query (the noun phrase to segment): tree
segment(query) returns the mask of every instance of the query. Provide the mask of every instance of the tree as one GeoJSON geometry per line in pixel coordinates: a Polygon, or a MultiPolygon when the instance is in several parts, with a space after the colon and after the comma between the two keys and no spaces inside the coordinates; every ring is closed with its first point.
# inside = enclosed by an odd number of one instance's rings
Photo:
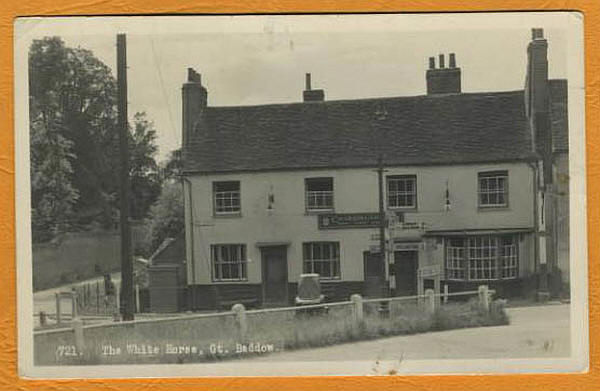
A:
{"type": "Polygon", "coordinates": [[[150,256],[166,238],[172,237],[173,238],[180,234],[184,227],[183,194],[181,182],[174,180],[169,180],[164,183],[162,191],[157,201],[150,208],[149,216],[146,220],[145,224],[147,231],[146,236],[146,243],[144,243],[144,252],[146,256],[150,256]]]}
{"type": "Polygon", "coordinates": [[[67,230],[69,226],[69,220],[73,213],[73,206],[78,198],[78,193],[70,182],[73,171],[71,163],[73,156],[71,152],[72,143],[60,134],[55,122],[46,118],[36,118],[31,124],[31,164],[32,238],[34,242],[45,241],[67,230]]]}
{"type": "Polygon", "coordinates": [[[166,161],[162,166],[163,180],[174,179],[178,178],[181,174],[183,169],[182,150],[181,147],[171,152],[168,159],[166,161]]]}
{"type": "MultiPolygon", "coordinates": [[[[95,57],[91,51],[80,48],[69,48],[59,37],[48,37],[33,41],[29,54],[29,78],[32,172],[32,225],[39,235],[34,235],[34,239],[47,240],[60,231],[85,228],[90,226],[113,227],[118,220],[118,183],[119,161],[116,101],[116,81],[108,67],[95,57]]],[[[160,178],[155,160],[156,150],[156,130],[143,113],[137,113],[134,118],[130,133],[132,189],[132,217],[142,219],[160,192],[160,178]]]]}
{"type": "Polygon", "coordinates": [[[131,217],[134,219],[144,219],[150,207],[157,199],[161,191],[161,178],[159,174],[159,168],[155,159],[158,149],[155,143],[156,137],[156,131],[152,122],[146,119],[146,114],[142,112],[134,115],[133,125],[130,131],[130,138],[129,142],[130,158],[131,204],[131,217]]]}

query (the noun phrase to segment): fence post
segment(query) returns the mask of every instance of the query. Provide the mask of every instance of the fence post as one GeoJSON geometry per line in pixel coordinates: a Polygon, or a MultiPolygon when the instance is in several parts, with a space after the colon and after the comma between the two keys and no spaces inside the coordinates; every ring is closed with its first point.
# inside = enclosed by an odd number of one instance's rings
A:
{"type": "Polygon", "coordinates": [[[448,292],[449,294],[448,284],[444,284],[444,297],[443,301],[445,305],[448,301],[448,292]]]}
{"type": "Polygon", "coordinates": [[[78,353],[82,353],[84,351],[85,347],[84,337],[83,332],[83,322],[80,318],[76,318],[72,320],[72,325],[74,332],[75,341],[75,345],[77,352],[78,353]]]}
{"type": "Polygon", "coordinates": [[[489,290],[487,285],[482,285],[478,287],[478,290],[479,302],[480,308],[484,311],[489,311],[489,290]]]}
{"type": "Polygon", "coordinates": [[[247,333],[247,325],[245,308],[243,304],[238,304],[232,305],[232,310],[235,315],[235,321],[237,329],[240,343],[246,341],[247,333]]]}
{"type": "Polygon", "coordinates": [[[39,319],[40,325],[41,327],[45,327],[47,325],[47,321],[46,314],[44,311],[40,311],[39,314],[39,319]]]}
{"type": "Polygon", "coordinates": [[[74,288],[71,293],[72,310],[71,319],[73,320],[78,317],[78,295],[76,290],[74,288]]]}
{"type": "Polygon", "coordinates": [[[361,295],[359,294],[352,294],[350,298],[353,304],[353,311],[355,323],[358,325],[361,325],[363,321],[363,300],[361,295]]]}
{"type": "Polygon", "coordinates": [[[99,281],[96,281],[96,313],[99,314],[100,312],[100,296],[99,281]]]}
{"type": "Polygon", "coordinates": [[[430,289],[426,289],[428,290],[425,290],[426,302],[426,311],[430,313],[434,313],[435,311],[435,294],[434,290],[430,289]]]}
{"type": "Polygon", "coordinates": [[[135,307],[136,311],[135,312],[139,313],[141,312],[140,305],[140,295],[139,284],[135,284],[135,307]]]}
{"type": "Polygon", "coordinates": [[[61,300],[60,296],[60,292],[56,292],[55,294],[56,302],[56,320],[57,324],[60,324],[61,322],[61,304],[60,300],[61,300]]]}

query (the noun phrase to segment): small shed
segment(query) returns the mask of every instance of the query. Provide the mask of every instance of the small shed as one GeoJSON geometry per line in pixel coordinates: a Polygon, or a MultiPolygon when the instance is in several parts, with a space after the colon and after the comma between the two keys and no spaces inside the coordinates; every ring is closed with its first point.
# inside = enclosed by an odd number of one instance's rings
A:
{"type": "Polygon", "coordinates": [[[150,312],[178,312],[184,310],[185,302],[186,280],[185,247],[185,234],[183,232],[175,238],[168,238],[164,241],[150,258],[150,264],[148,268],[149,276],[150,312]]]}

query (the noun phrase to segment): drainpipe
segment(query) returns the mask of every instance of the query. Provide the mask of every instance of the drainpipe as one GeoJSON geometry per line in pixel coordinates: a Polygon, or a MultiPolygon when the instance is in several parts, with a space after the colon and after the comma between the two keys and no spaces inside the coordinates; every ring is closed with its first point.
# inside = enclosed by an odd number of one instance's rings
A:
{"type": "Polygon", "coordinates": [[[189,283],[188,284],[190,288],[189,291],[188,302],[191,310],[195,309],[195,295],[193,291],[193,287],[195,284],[195,268],[194,245],[194,223],[192,191],[192,184],[190,180],[186,177],[182,177],[182,186],[186,189],[187,187],[187,193],[186,191],[188,197],[189,223],[190,230],[188,235],[190,243],[189,242],[190,250],[190,258],[191,278],[192,279],[188,278],[189,283]]]}
{"type": "Polygon", "coordinates": [[[534,179],[533,180],[533,207],[534,229],[534,273],[536,273],[538,268],[539,241],[539,232],[538,199],[538,193],[539,189],[538,178],[538,162],[536,161],[535,163],[527,162],[528,166],[532,169],[534,179]]]}
{"type": "MultiPolygon", "coordinates": [[[[540,239],[539,214],[538,207],[539,177],[539,159],[534,163],[528,162],[527,164],[532,168],[534,175],[534,182],[533,186],[534,194],[534,229],[535,241],[534,252],[535,262],[534,264],[535,268],[534,270],[536,275],[538,275],[537,292],[538,300],[546,300],[548,295],[548,283],[547,278],[546,265],[542,265],[539,260],[540,248],[539,237],[540,239]]],[[[546,206],[543,205],[542,213],[545,213],[546,206]]]]}

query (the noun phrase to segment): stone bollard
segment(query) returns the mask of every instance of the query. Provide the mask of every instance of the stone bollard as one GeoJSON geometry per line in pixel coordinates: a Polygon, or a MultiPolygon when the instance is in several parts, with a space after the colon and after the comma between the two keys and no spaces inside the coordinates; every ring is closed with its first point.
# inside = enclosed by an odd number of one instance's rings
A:
{"type": "Polygon", "coordinates": [[[435,312],[435,295],[434,290],[430,289],[426,289],[428,290],[425,290],[426,301],[425,303],[426,307],[426,311],[432,314],[435,312]]]}
{"type": "Polygon", "coordinates": [[[84,348],[85,350],[85,345],[83,331],[83,321],[79,318],[74,318],[72,321],[72,325],[74,332],[75,342],[75,346],[78,354],[83,354],[84,348]]]}
{"type": "Polygon", "coordinates": [[[485,312],[489,312],[489,290],[487,285],[480,285],[478,289],[479,305],[481,310],[485,312]]]}
{"type": "Polygon", "coordinates": [[[246,313],[245,308],[243,304],[234,304],[232,307],[232,311],[235,315],[235,321],[238,332],[239,340],[241,342],[245,342],[247,338],[247,324],[246,313]]]}
{"type": "Polygon", "coordinates": [[[350,299],[353,304],[353,310],[354,320],[356,325],[361,325],[363,321],[363,300],[361,295],[359,294],[352,294],[350,298],[350,299]]]}

